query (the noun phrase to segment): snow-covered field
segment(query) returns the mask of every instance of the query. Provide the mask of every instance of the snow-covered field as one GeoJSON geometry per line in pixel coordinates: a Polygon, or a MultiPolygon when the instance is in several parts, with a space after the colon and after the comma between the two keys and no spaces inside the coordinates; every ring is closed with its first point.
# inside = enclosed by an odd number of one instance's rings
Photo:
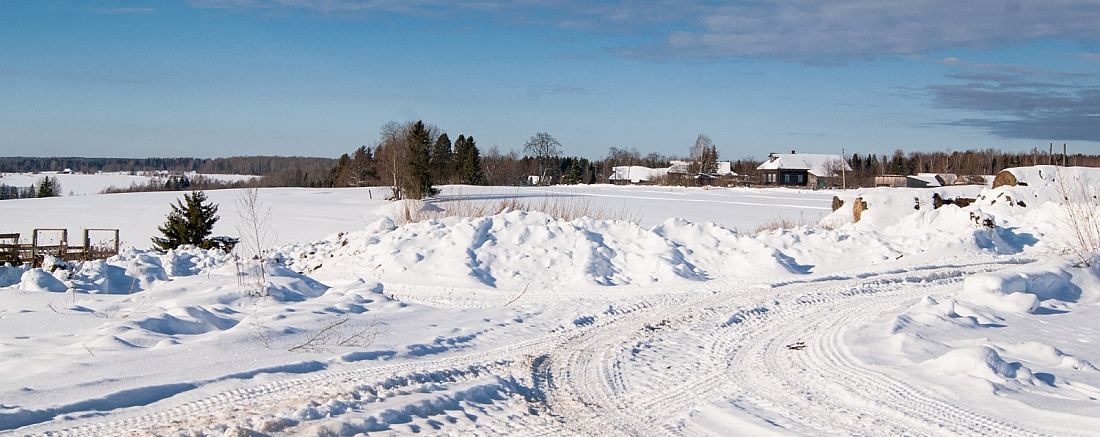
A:
{"type": "MultiPolygon", "coordinates": [[[[1100,173],[1090,169],[1038,167],[1015,170],[1026,186],[820,191],[598,186],[537,188],[447,187],[434,209],[505,198],[582,205],[616,218],[562,220],[540,212],[511,211],[477,218],[446,217],[400,225],[383,189],[262,189],[258,198],[272,213],[265,274],[220,252],[189,249],[159,253],[146,248],[178,193],[91,195],[0,202],[0,232],[29,233],[32,228],[120,228],[128,250],[106,262],[50,263],[54,270],[0,267],[0,434],[117,435],[317,435],[396,434],[501,435],[1098,435],[1100,420],[1100,352],[1100,284],[1097,269],[1081,266],[1061,187],[1100,186],[1100,173]],[[755,232],[759,225],[782,218],[823,225],[755,232]],[[934,207],[933,196],[976,199],[971,205],[934,207]],[[868,206],[853,224],[856,197],[868,206]],[[845,202],[835,213],[829,208],[834,194],[845,202]]],[[[237,235],[239,190],[207,192],[221,206],[216,235],[237,235]]],[[[1095,199],[1085,209],[1100,218],[1095,199]]]]}
{"type": "MultiPolygon", "coordinates": [[[[61,187],[61,193],[66,196],[98,194],[109,188],[126,188],[136,185],[144,185],[157,178],[156,176],[144,173],[133,174],[125,173],[102,173],[92,174],[49,172],[37,173],[39,174],[19,173],[0,173],[0,183],[16,187],[27,187],[38,184],[40,180],[46,177],[56,178],[61,187]]],[[[231,182],[249,180],[256,177],[248,175],[225,175],[203,174],[202,176],[211,180],[231,182]]],[[[193,177],[196,173],[187,173],[193,177]]]]}

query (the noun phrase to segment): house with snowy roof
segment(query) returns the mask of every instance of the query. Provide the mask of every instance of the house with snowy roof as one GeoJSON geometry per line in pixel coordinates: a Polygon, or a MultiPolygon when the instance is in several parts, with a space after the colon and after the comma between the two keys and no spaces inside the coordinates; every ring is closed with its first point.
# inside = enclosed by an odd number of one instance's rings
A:
{"type": "Polygon", "coordinates": [[[839,186],[842,171],[851,171],[851,167],[847,163],[842,156],[826,154],[800,154],[793,151],[789,154],[770,153],[768,160],[758,166],[757,170],[761,172],[761,182],[766,185],[824,188],[828,186],[839,186]]]}
{"type": "Polygon", "coordinates": [[[715,171],[712,173],[692,174],[692,161],[670,160],[671,167],[666,171],[673,183],[688,185],[715,185],[724,184],[729,182],[738,175],[732,171],[732,161],[717,161],[715,171]]]}
{"type": "Polygon", "coordinates": [[[612,173],[609,178],[609,181],[614,184],[652,184],[656,183],[668,175],[669,168],[652,168],[641,166],[616,166],[612,168],[612,173]]]}
{"type": "Polygon", "coordinates": [[[928,188],[941,187],[954,184],[958,177],[954,174],[942,173],[944,174],[930,173],[919,173],[916,175],[907,176],[907,181],[906,186],[910,188],[928,188]]]}
{"type": "Polygon", "coordinates": [[[739,175],[732,171],[732,161],[718,161],[715,172],[711,174],[689,174],[692,162],[679,160],[671,160],[669,168],[651,168],[640,166],[616,166],[612,168],[612,173],[609,177],[610,182],[616,184],[656,184],[667,178],[671,177],[673,183],[683,183],[687,181],[695,181],[690,183],[705,185],[713,184],[715,180],[723,179],[728,180],[739,175]]]}

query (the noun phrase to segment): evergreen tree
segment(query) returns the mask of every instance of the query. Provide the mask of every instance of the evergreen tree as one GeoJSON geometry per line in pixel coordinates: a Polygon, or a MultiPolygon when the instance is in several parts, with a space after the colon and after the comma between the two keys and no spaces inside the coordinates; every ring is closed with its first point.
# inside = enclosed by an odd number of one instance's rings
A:
{"type": "Polygon", "coordinates": [[[453,166],[452,162],[453,158],[452,144],[447,134],[443,132],[437,139],[432,149],[430,160],[433,182],[438,183],[451,183],[453,175],[453,166]]]}
{"type": "Polygon", "coordinates": [[[356,150],[352,156],[345,153],[340,156],[337,161],[337,165],[333,173],[333,179],[335,187],[356,187],[367,186],[377,182],[377,170],[371,150],[364,146],[362,146],[356,150]]]}
{"type": "Polygon", "coordinates": [[[206,195],[200,191],[192,191],[190,195],[185,193],[183,203],[178,198],[175,204],[170,205],[173,210],[168,214],[166,223],[157,229],[163,234],[164,238],[155,237],[151,239],[160,250],[167,250],[176,248],[182,245],[193,245],[201,248],[208,249],[215,247],[215,241],[209,237],[215,224],[220,217],[216,215],[218,208],[217,204],[208,203],[206,195]]]}
{"type": "Polygon", "coordinates": [[[346,187],[351,186],[352,167],[351,158],[346,152],[338,158],[336,167],[333,172],[334,187],[346,187]]]}
{"type": "Polygon", "coordinates": [[[434,196],[439,192],[432,185],[430,158],[432,143],[429,133],[422,121],[418,121],[409,128],[406,139],[407,151],[405,162],[408,176],[402,189],[407,199],[421,199],[434,196]]]}
{"type": "Polygon", "coordinates": [[[47,176],[39,180],[36,192],[36,197],[42,198],[47,197],[53,197],[60,196],[61,187],[57,177],[51,178],[47,176]]]}
{"type": "Polygon", "coordinates": [[[458,175],[460,183],[470,185],[483,185],[486,183],[482,168],[480,155],[473,137],[465,137],[461,134],[455,142],[455,170],[458,175]]]}
{"type": "Polygon", "coordinates": [[[352,159],[352,164],[354,180],[354,186],[368,186],[377,180],[377,172],[372,152],[366,146],[362,146],[354,152],[352,159]]]}

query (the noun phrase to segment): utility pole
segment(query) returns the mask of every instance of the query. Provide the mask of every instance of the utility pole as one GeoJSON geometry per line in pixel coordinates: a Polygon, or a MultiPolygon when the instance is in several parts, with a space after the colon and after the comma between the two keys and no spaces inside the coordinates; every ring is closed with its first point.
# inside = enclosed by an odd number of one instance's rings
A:
{"type": "Polygon", "coordinates": [[[842,189],[846,189],[846,168],[847,166],[846,153],[844,148],[842,148],[842,159],[841,163],[842,177],[842,189]]]}

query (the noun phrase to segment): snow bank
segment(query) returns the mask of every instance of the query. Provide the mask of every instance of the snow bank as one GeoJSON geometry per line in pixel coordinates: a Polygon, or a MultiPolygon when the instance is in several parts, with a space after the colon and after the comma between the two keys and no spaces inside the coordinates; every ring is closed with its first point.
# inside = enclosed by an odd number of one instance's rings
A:
{"type": "Polygon", "coordinates": [[[986,346],[977,346],[965,348],[956,349],[930,361],[926,362],[925,366],[939,372],[950,376],[965,375],[1002,385],[1011,380],[1019,379],[1032,384],[1038,382],[1027,368],[1017,363],[1006,362],[994,349],[986,346]]]}
{"type": "Polygon", "coordinates": [[[670,284],[703,281],[719,278],[780,276],[804,273],[808,270],[777,249],[761,241],[711,223],[695,223],[673,218],[650,230],[628,221],[583,218],[571,221],[561,220],[539,212],[512,211],[482,218],[454,218],[413,223],[399,227],[386,218],[361,231],[338,235],[335,239],[304,245],[287,246],[278,250],[287,266],[298,271],[340,275],[348,272],[389,282],[426,284],[456,287],[522,289],[532,285],[541,288],[670,284]]]}
{"type": "Polygon", "coordinates": [[[899,224],[903,218],[908,217],[919,211],[935,209],[935,197],[939,195],[940,199],[975,198],[984,188],[980,186],[949,186],[932,188],[899,188],[881,187],[842,191],[836,196],[844,204],[820,221],[833,226],[855,223],[853,207],[858,203],[856,199],[865,204],[865,208],[860,214],[860,219],[855,228],[866,230],[881,229],[899,224]]]}
{"type": "Polygon", "coordinates": [[[22,276],[29,268],[29,266],[20,266],[0,265],[0,288],[5,287],[9,287],[20,283],[22,276]]]}
{"type": "Polygon", "coordinates": [[[997,310],[1012,312],[1033,312],[1038,308],[1040,301],[1051,299],[1067,302],[1077,301],[1081,294],[1081,290],[1071,282],[1072,276],[1063,266],[1040,266],[1023,270],[1019,269],[990,273],[977,274],[967,277],[960,298],[973,303],[990,307],[997,310]]]}
{"type": "Polygon", "coordinates": [[[53,275],[41,268],[35,268],[27,271],[22,274],[18,288],[24,290],[35,291],[64,292],[68,290],[68,286],[53,275]]]}

